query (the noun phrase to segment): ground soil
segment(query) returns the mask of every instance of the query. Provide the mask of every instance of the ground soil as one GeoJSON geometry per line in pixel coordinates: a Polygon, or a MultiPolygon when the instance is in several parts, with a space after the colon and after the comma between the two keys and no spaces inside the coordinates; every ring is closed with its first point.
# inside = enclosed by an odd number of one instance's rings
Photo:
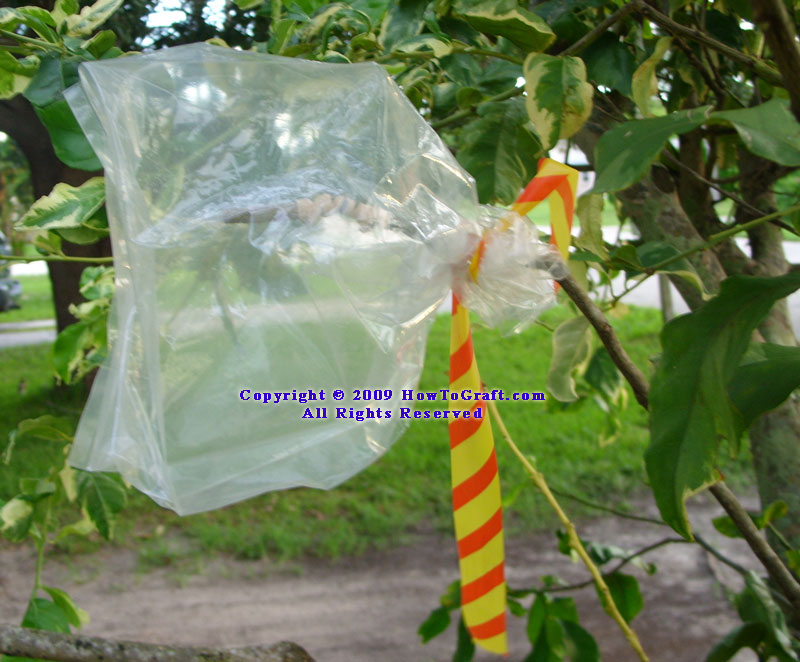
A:
{"type": "MultiPolygon", "coordinates": [[[[452,658],[455,628],[423,647],[415,633],[447,585],[458,576],[454,541],[434,534],[420,535],[412,544],[335,561],[310,560],[279,565],[267,560],[245,562],[231,559],[204,560],[189,571],[169,566],[143,571],[135,551],[106,546],[92,555],[55,557],[47,563],[44,582],[68,590],[78,604],[89,611],[92,621],[84,632],[111,638],[178,644],[232,646],[291,640],[303,645],[318,662],[443,662],[452,658]]],[[[653,662],[690,662],[703,660],[713,644],[737,624],[737,617],[724,596],[723,584],[734,586],[739,578],[696,545],[675,543],[647,555],[659,568],[652,577],[629,565],[626,569],[640,579],[645,607],[633,624],[653,662]]],[[[511,587],[534,586],[543,574],[556,574],[571,582],[585,580],[587,571],[557,552],[551,532],[507,541],[507,575],[511,587]]],[[[34,558],[26,548],[0,549],[0,622],[19,622],[30,591],[34,558]]],[[[580,524],[581,538],[612,543],[633,550],[674,534],[664,527],[603,517],[580,524]]],[[[597,637],[605,661],[626,662],[636,658],[617,629],[599,607],[592,587],[575,592],[582,624],[597,637]]],[[[755,568],[741,541],[722,538],[707,524],[718,508],[708,501],[695,499],[691,510],[693,525],[736,561],[755,568]]],[[[524,635],[524,621],[511,617],[511,661],[522,661],[529,651],[524,635]]],[[[653,514],[653,509],[644,503],[639,512],[653,514]]],[[[478,653],[476,661],[499,659],[478,653]]],[[[736,662],[756,659],[743,653],[736,662]]]]}

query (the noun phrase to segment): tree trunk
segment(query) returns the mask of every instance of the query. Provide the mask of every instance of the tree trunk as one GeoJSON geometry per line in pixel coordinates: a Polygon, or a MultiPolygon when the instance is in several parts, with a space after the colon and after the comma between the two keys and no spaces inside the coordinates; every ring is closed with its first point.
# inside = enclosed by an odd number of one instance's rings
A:
{"type": "MultiPolygon", "coordinates": [[[[76,170],[65,165],[56,157],[47,131],[38,118],[29,102],[21,95],[12,99],[0,101],[0,129],[14,139],[28,161],[35,198],[49,194],[57,183],[62,182],[75,186],[100,173],[76,170]]],[[[76,320],[69,311],[70,304],[82,300],[78,287],[81,274],[86,265],[51,261],[48,265],[52,287],[58,332],[76,320]]],[[[86,257],[110,256],[110,241],[105,240],[91,245],[79,245],[63,242],[62,248],[65,254],[86,257]]]]}
{"type": "MultiPolygon", "coordinates": [[[[775,521],[776,528],[796,548],[800,548],[800,402],[794,397],[781,406],[758,419],[749,431],[759,497],[764,508],[780,498],[788,505],[788,515],[775,521]]],[[[718,230],[707,212],[707,205],[697,204],[696,211],[703,218],[694,225],[661,166],[654,166],[649,174],[636,184],[616,194],[624,210],[639,230],[643,239],[665,241],[682,251],[704,240],[702,234],[718,230]]],[[[781,230],[773,225],[764,223],[749,234],[752,255],[748,258],[731,239],[689,259],[708,291],[715,292],[726,276],[741,273],[769,276],[785,274],[789,267],[783,252],[781,230]]],[[[745,201],[765,214],[776,210],[775,201],[769,192],[778,174],[776,166],[743,150],[740,154],[742,194],[745,201]]],[[[764,341],[793,346],[797,344],[784,300],[776,304],[759,330],[764,341]]],[[[589,160],[593,163],[595,143],[610,126],[607,114],[596,113],[574,138],[589,160]]],[[[703,303],[696,290],[680,279],[672,279],[690,309],[694,310],[703,303]]],[[[755,217],[755,213],[740,211],[740,223],[755,217]]],[[[681,186],[684,195],[697,194],[689,184],[681,186]]],[[[682,155],[687,156],[696,152],[687,144],[682,155]]]]}
{"type": "MultiPolygon", "coordinates": [[[[789,515],[775,521],[774,525],[794,548],[800,548],[800,399],[793,396],[777,409],[758,419],[750,429],[750,439],[759,494],[763,508],[780,499],[787,503],[789,515]]],[[[781,171],[775,164],[740,149],[739,161],[742,178],[742,193],[744,200],[764,214],[772,213],[779,207],[771,190],[781,171]]],[[[788,272],[789,264],[785,257],[781,229],[771,224],[762,224],[748,233],[756,274],[760,276],[778,276],[788,272]]],[[[758,329],[765,341],[790,346],[797,346],[797,340],[791,324],[786,300],[778,301],[758,329]]],[[[745,222],[756,216],[754,212],[740,209],[736,219],[745,222]]],[[[776,549],[782,549],[771,536],[776,549]]]]}

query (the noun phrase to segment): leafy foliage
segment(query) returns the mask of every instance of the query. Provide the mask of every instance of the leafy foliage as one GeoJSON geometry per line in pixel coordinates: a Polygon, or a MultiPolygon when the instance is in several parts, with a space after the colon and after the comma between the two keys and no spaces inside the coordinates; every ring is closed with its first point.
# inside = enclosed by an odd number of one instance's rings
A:
{"type": "Polygon", "coordinates": [[[800,288],[800,274],[795,273],[776,278],[758,278],[738,277],[725,280],[719,295],[696,312],[673,320],[662,331],[663,356],[651,383],[651,442],[644,456],[653,492],[664,520],[683,536],[689,538],[691,530],[684,504],[688,495],[718,480],[715,463],[719,439],[726,439],[735,449],[742,429],[742,419],[732,404],[727,388],[748,345],[752,332],[765,316],[775,301],[800,288]]]}
{"type": "MultiPolygon", "coordinates": [[[[153,35],[154,46],[205,39],[273,54],[340,63],[371,61],[382,64],[476,180],[480,202],[510,204],[535,171],[537,159],[561,140],[575,138],[597,173],[593,193],[578,202],[581,233],[568,265],[585,287],[610,300],[607,311],[622,310],[610,287],[618,274],[634,287],[655,273],[668,273],[705,300],[718,286],[674,237],[664,236],[610,246],[600,232],[604,209],[614,208],[641,226],[661,223],[659,208],[629,198],[637,183],[651,184],[659,174],[659,189],[675,193],[677,214],[693,229],[689,244],[710,240],[752,216],[756,204],[770,211],[770,190],[755,200],[737,164],[755,160],[759,173],[779,176],[800,166],[800,130],[748,2],[675,2],[620,11],[621,3],[596,0],[538,2],[532,10],[513,0],[429,0],[267,3],[262,0],[236,0],[218,30],[207,22],[202,3],[186,4],[185,19],[153,35]],[[721,218],[713,203],[718,195],[731,196],[737,207],[729,219],[721,218]],[[604,19],[612,19],[608,29],[595,30],[604,19]],[[593,149],[587,137],[602,133],[593,149]]],[[[789,343],[751,343],[751,335],[775,301],[800,285],[796,274],[776,278],[728,279],[717,297],[665,327],[651,393],[651,443],[644,456],[661,517],[683,536],[692,535],[684,508],[686,496],[719,479],[716,454],[723,439],[735,450],[741,436],[761,416],[785,402],[798,387],[798,349],[789,343]]],[[[0,8],[0,56],[0,99],[24,94],[49,133],[56,155],[67,166],[92,172],[100,166],[63,97],[64,90],[76,80],[80,62],[121,56],[113,31],[101,29],[109,20],[125,49],[143,43],[141,16],[154,5],[152,1],[123,0],[56,0],[52,12],[37,6],[0,8]]],[[[0,506],[0,530],[11,540],[31,539],[39,547],[69,535],[112,534],[114,521],[125,502],[124,487],[110,476],[74,473],[61,463],[42,476],[21,479],[19,493],[0,506]],[[56,531],[48,531],[48,508],[54,499],[65,499],[81,509],[81,517],[56,531]]],[[[591,432],[603,443],[614,439],[628,395],[620,373],[606,348],[597,348],[585,317],[569,317],[553,333],[553,354],[547,382],[550,412],[568,412],[593,400],[607,415],[606,429],[591,432]]],[[[32,207],[20,224],[43,253],[63,258],[62,241],[90,244],[108,235],[101,177],[78,187],[61,184],[32,207]]],[[[574,601],[548,593],[550,579],[534,589],[509,593],[509,607],[514,615],[526,616],[531,660],[599,660],[597,644],[579,624],[574,601]]],[[[84,300],[70,309],[79,321],[61,334],[53,349],[56,372],[65,383],[77,382],[103,361],[107,343],[105,325],[113,292],[113,269],[87,268],[80,283],[84,300]]],[[[712,650],[708,660],[726,660],[746,646],[763,658],[796,659],[785,621],[768,588],[753,574],[736,602],[743,623],[712,650]]],[[[59,590],[41,586],[51,599],[35,596],[25,616],[30,626],[66,630],[84,621],[81,611],[59,590]]],[[[632,621],[643,606],[637,579],[606,566],[606,581],[625,620],[632,621]]],[[[36,436],[68,445],[71,433],[57,418],[22,421],[5,451],[7,462],[18,442],[36,436]]],[[[460,600],[453,584],[418,633],[426,642],[448,628],[460,600]]],[[[630,562],[629,554],[612,546],[586,543],[586,550],[596,565],[630,562]]],[[[753,517],[759,527],[773,528],[799,516],[778,502],[753,517]]],[[[455,660],[471,660],[475,649],[460,619],[455,660]]],[[[800,211],[795,207],[781,228],[800,235],[800,211]]],[[[737,533],[731,520],[720,518],[714,524],[729,535],[737,533]]],[[[798,551],[790,548],[787,562],[800,566],[798,551]]],[[[786,189],[775,192],[797,196],[797,180],[786,189]]]]}

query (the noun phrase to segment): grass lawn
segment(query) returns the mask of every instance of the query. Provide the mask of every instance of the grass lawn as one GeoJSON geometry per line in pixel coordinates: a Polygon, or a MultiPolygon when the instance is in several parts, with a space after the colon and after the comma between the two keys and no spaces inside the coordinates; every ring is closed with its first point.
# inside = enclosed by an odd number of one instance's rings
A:
{"type": "MultiPolygon", "coordinates": [[[[356,477],[329,492],[302,489],[271,493],[216,511],[181,518],[154,505],[148,498],[134,491],[119,528],[121,544],[138,544],[145,563],[168,563],[198,553],[221,551],[252,559],[266,555],[286,559],[306,554],[331,557],[399,543],[416,531],[451,531],[449,452],[446,424],[442,421],[419,421],[380,459],[356,477]],[[170,533],[179,533],[183,542],[179,545],[170,533]]],[[[605,416],[592,402],[573,412],[551,412],[546,402],[500,402],[499,407],[512,436],[525,453],[534,456],[553,487],[565,489],[583,497],[620,505],[643,488],[642,452],[647,439],[646,416],[631,397],[617,442],[603,447],[597,437],[605,416]]],[[[83,396],[75,391],[55,392],[50,374],[48,346],[0,349],[0,441],[20,419],[48,413],[62,413],[77,418],[83,396]],[[20,394],[20,380],[27,382],[20,394]]],[[[519,336],[504,338],[490,329],[474,328],[474,343],[482,377],[488,387],[513,391],[543,391],[551,350],[551,333],[536,325],[519,336]]],[[[504,497],[511,501],[506,514],[507,529],[514,533],[552,525],[555,521],[527,479],[521,467],[496,433],[504,497]]],[[[659,313],[654,310],[631,308],[627,315],[613,321],[633,359],[649,374],[649,359],[658,352],[659,313]]],[[[426,363],[419,390],[447,388],[449,317],[438,316],[429,338],[426,363]]],[[[18,478],[36,470],[58,447],[31,443],[18,450],[12,467],[0,467],[0,499],[13,495],[18,478]]],[[[747,482],[746,460],[741,460],[724,472],[747,482]]],[[[565,305],[546,313],[545,322],[555,325],[568,314],[565,305]]],[[[581,512],[572,502],[564,504],[572,514],[581,512]]]]}
{"type": "Polygon", "coordinates": [[[13,310],[0,313],[0,323],[39,320],[54,319],[55,313],[53,305],[50,278],[46,275],[29,275],[14,277],[22,284],[22,294],[17,300],[21,307],[13,310]]]}

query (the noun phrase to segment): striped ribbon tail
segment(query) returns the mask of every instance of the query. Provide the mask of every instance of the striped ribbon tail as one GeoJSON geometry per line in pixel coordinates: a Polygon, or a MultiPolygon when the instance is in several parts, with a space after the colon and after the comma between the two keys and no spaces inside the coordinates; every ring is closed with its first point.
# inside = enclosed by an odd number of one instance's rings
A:
{"type": "MultiPolygon", "coordinates": [[[[461,577],[461,599],[463,619],[476,645],[495,653],[504,654],[508,652],[506,626],[506,594],[501,496],[497,462],[490,421],[485,403],[459,399],[449,401],[450,410],[462,412],[449,423],[454,517],[461,577]],[[470,417],[464,419],[463,412],[468,412],[470,417]]],[[[578,171],[548,158],[539,160],[538,172],[511,209],[524,216],[543,200],[549,199],[551,220],[551,241],[567,260],[578,181],[578,171]]],[[[468,310],[462,306],[454,293],[451,329],[450,360],[450,392],[460,392],[467,388],[476,394],[483,391],[473,349],[468,310]]],[[[480,243],[470,264],[471,276],[476,279],[486,242],[484,238],[480,243]]]]}
{"type": "Polygon", "coordinates": [[[543,200],[548,199],[550,204],[551,234],[550,243],[556,246],[564,259],[567,259],[570,244],[572,223],[578,184],[578,171],[570,167],[548,158],[543,158],[539,161],[537,173],[512,207],[512,210],[523,216],[527,214],[543,200]]]}
{"type": "MultiPolygon", "coordinates": [[[[504,548],[500,484],[493,436],[485,402],[460,400],[450,400],[450,409],[470,413],[470,418],[457,417],[449,423],[454,517],[461,577],[461,599],[463,619],[476,645],[495,653],[508,653],[506,630],[506,587],[504,573],[504,548]]],[[[450,355],[450,391],[460,392],[468,388],[474,393],[481,393],[482,387],[473,350],[468,310],[461,305],[453,294],[450,355]]]]}

